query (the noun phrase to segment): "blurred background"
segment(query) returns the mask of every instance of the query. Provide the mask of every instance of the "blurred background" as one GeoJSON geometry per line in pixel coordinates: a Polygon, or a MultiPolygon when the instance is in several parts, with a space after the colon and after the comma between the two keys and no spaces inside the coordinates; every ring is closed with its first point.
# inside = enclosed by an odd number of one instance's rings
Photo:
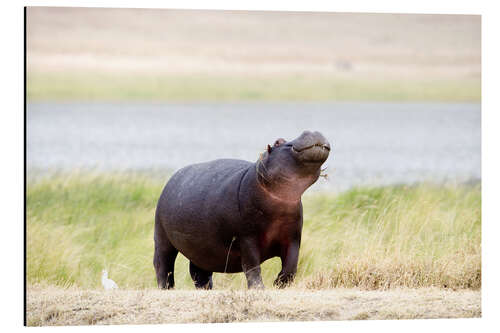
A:
{"type": "Polygon", "coordinates": [[[307,129],[321,131],[333,144],[333,152],[327,162],[329,179],[312,187],[342,190],[357,185],[374,185],[423,181],[464,181],[480,179],[481,18],[473,15],[371,14],[195,10],[72,8],[29,7],[27,11],[27,166],[31,176],[50,170],[90,169],[95,170],[130,170],[166,174],[188,164],[219,158],[239,158],[254,161],[267,144],[279,137],[291,140],[307,129]]]}

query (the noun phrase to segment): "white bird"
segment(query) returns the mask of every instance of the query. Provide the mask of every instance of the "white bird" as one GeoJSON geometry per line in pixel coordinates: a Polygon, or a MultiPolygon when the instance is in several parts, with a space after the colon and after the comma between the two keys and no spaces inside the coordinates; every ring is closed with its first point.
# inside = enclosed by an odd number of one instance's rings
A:
{"type": "Polygon", "coordinates": [[[104,288],[106,290],[114,289],[118,289],[118,287],[116,283],[113,280],[109,279],[108,278],[108,274],[107,270],[103,270],[102,272],[102,276],[101,281],[104,288]]]}

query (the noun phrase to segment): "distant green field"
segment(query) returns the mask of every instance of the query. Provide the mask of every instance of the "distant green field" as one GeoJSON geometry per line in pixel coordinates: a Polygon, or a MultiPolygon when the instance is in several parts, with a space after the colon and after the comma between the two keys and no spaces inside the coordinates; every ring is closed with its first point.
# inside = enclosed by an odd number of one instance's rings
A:
{"type": "MultiPolygon", "coordinates": [[[[356,188],[340,194],[314,193],[304,195],[304,227],[296,285],[314,289],[341,287],[356,287],[370,289],[383,289],[401,286],[414,287],[481,288],[481,190],[479,186],[440,186],[425,184],[416,186],[396,186],[373,188],[356,188]]],[[[73,173],[54,175],[28,181],[27,202],[27,280],[30,285],[41,284],[87,288],[100,288],[100,271],[106,267],[111,277],[123,288],[138,289],[156,287],[153,263],[153,230],[155,205],[165,182],[137,174],[108,174],[73,173]]],[[[214,285],[216,289],[246,289],[246,283],[243,274],[222,274],[214,273],[214,285]]],[[[176,288],[181,289],[194,289],[188,271],[188,261],[180,254],[175,265],[176,288]]],[[[275,258],[264,263],[262,269],[265,286],[270,287],[280,268],[279,260],[275,258]]]]}
{"type": "Polygon", "coordinates": [[[442,79],[408,79],[403,77],[390,79],[352,78],[323,75],[286,74],[272,76],[244,75],[216,75],[202,74],[182,75],[152,74],[122,75],[106,73],[78,72],[53,72],[49,73],[29,72],[27,78],[27,96],[30,101],[43,100],[130,100],[147,101],[151,100],[166,101],[427,101],[450,102],[478,102],[481,98],[481,89],[480,78],[442,79]]]}

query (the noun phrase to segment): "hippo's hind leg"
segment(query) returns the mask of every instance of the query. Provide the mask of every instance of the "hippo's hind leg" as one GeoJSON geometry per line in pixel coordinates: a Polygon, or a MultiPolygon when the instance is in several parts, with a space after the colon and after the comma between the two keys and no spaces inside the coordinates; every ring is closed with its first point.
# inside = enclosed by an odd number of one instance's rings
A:
{"type": "Polygon", "coordinates": [[[160,228],[157,224],[155,232],[155,245],[154,258],[153,262],[156,273],[158,287],[162,289],[170,289],[174,287],[174,266],[176,258],[178,251],[170,242],[164,233],[161,227],[160,228]]]}
{"type": "Polygon", "coordinates": [[[176,257],[179,251],[170,244],[155,244],[154,263],[156,274],[157,279],[158,287],[162,289],[170,289],[174,287],[174,266],[176,257]]]}
{"type": "Polygon", "coordinates": [[[190,261],[189,269],[191,277],[193,280],[197,289],[212,289],[213,286],[212,277],[213,272],[209,272],[204,270],[200,268],[195,265],[190,261]]]}

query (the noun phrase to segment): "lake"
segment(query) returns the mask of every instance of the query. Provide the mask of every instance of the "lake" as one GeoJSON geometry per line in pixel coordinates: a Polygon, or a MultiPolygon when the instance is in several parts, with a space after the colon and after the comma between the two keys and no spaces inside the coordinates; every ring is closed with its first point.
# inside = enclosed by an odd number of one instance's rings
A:
{"type": "Polygon", "coordinates": [[[307,129],[321,131],[331,144],[332,151],[326,163],[328,180],[321,178],[313,189],[343,190],[358,185],[380,185],[426,181],[439,182],[457,182],[476,181],[481,178],[481,104],[409,103],[167,103],[46,103],[39,102],[27,104],[27,164],[29,176],[53,170],[94,169],[106,171],[128,170],[167,174],[188,164],[220,158],[234,158],[256,161],[267,145],[282,137],[290,141],[307,129]]]}

